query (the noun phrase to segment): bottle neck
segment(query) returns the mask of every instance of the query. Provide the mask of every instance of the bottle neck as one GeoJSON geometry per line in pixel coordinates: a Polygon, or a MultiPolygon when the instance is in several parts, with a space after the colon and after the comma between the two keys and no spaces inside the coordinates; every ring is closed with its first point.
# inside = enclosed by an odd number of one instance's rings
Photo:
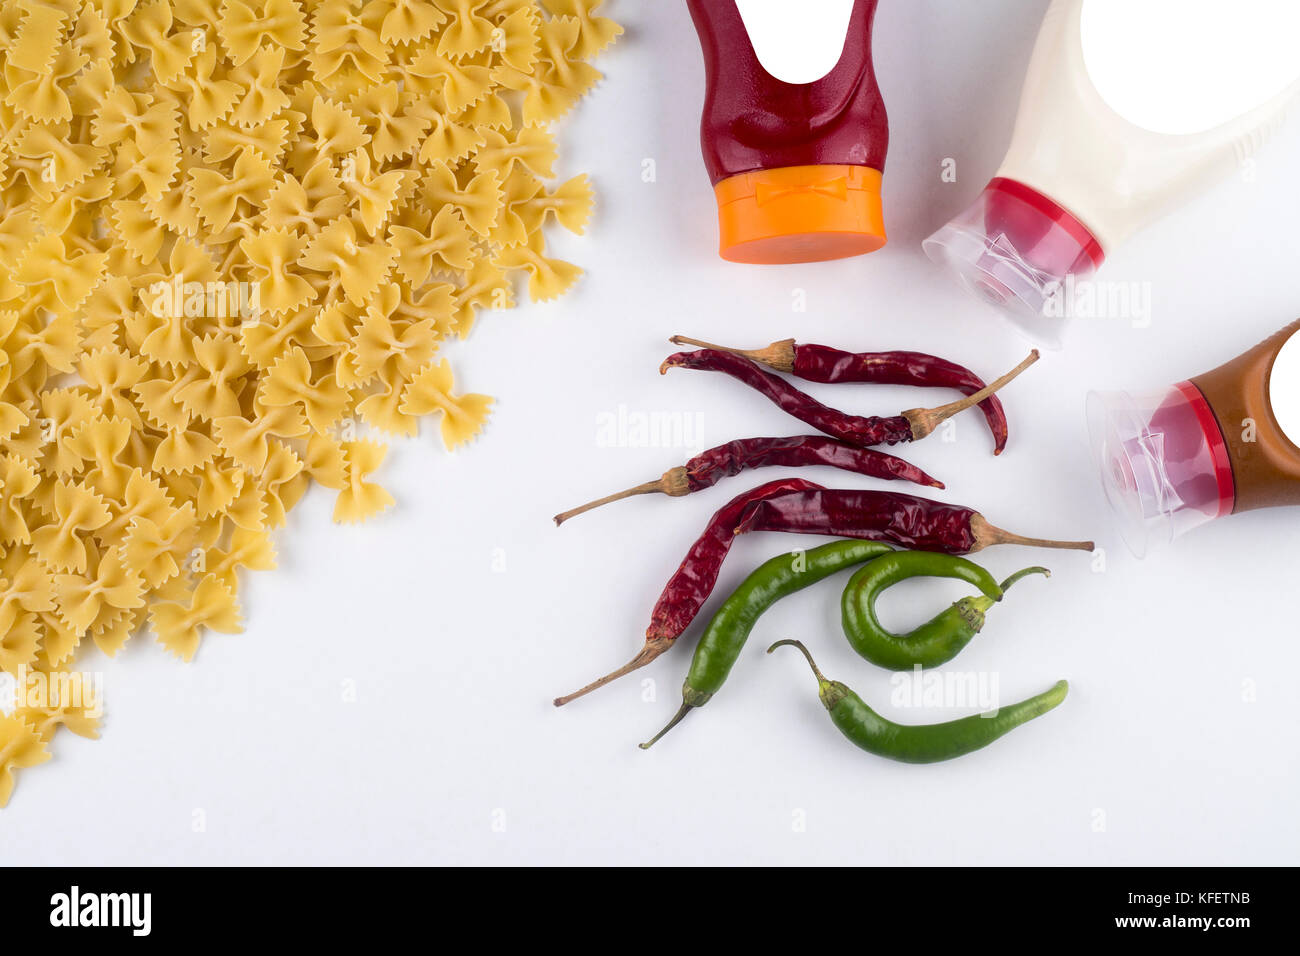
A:
{"type": "Polygon", "coordinates": [[[1233,513],[1236,497],[1236,486],[1227,442],[1217,417],[1207,398],[1197,386],[1190,381],[1184,381],[1173,386],[1182,393],[1195,416],[1203,434],[1213,472],[1218,501],[1217,518],[1233,513]]]}

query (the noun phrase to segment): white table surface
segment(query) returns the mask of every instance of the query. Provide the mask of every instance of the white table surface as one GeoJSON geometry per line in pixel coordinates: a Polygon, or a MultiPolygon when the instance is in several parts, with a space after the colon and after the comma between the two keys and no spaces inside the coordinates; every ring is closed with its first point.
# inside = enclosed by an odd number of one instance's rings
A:
{"type": "MultiPolygon", "coordinates": [[[[1106,277],[1151,283],[1152,323],[1089,322],[1006,392],[1012,444],[997,460],[978,415],[961,418],[954,443],[934,437],[903,454],[950,484],[935,496],[976,507],[996,523],[1032,534],[1095,538],[1106,547],[1102,572],[1086,554],[997,549],[981,558],[997,574],[1045,561],[1055,576],[1023,583],[949,670],[996,675],[1004,702],[1070,679],[1064,706],[971,758],[924,768],[895,764],[856,751],[831,728],[805,664],[791,653],[766,658],[761,649],[780,636],[805,639],[825,670],[901,721],[945,720],[964,711],[891,708],[889,675],[854,656],[838,629],[840,577],[784,601],[762,619],[723,693],[649,753],[635,748],[674,712],[698,628],[649,669],[559,711],[549,701],[631,656],[658,591],[712,511],[761,477],[739,478],[690,499],[639,498],[553,528],[553,512],[652,477],[703,447],[742,436],[801,433],[799,424],[719,375],[655,373],[674,332],[753,346],[787,336],[857,350],[912,347],[954,358],[992,378],[1025,355],[1025,345],[924,259],[919,241],[973,199],[1001,159],[1044,0],[885,0],[876,21],[876,61],[893,128],[884,192],[890,244],[875,256],[835,263],[771,268],[730,265],[716,257],[714,205],[696,141],[704,71],[683,3],[615,0],[628,34],[600,63],[608,78],[563,128],[563,173],[591,172],[601,197],[589,234],[553,243],[590,272],[569,297],[484,318],[470,340],[452,350],[463,386],[500,397],[484,439],[450,457],[427,422],[418,441],[394,443],[383,476],[399,506],[362,527],[333,526],[331,492],[314,489],[277,538],[280,568],[244,578],[245,634],[207,636],[193,666],[176,663],[145,635],[114,659],[88,658],[104,675],[108,712],[99,742],[59,734],[50,764],[24,772],[0,823],[0,861],[43,864],[440,863],[1143,864],[1294,863],[1299,849],[1300,715],[1291,681],[1298,671],[1295,512],[1258,513],[1217,522],[1141,563],[1127,556],[1113,530],[1087,450],[1082,403],[1088,389],[1164,385],[1215,366],[1294,318],[1299,307],[1300,124],[1291,123],[1245,175],[1198,197],[1112,254],[1106,277]],[[697,449],[654,447],[601,429],[619,410],[689,425],[697,449]],[[943,159],[957,160],[957,183],[940,182],[943,159]],[[644,160],[655,161],[656,182],[642,182],[644,160]]],[[[948,400],[952,393],[853,386],[809,390],[855,412],[879,413],[948,400]]],[[[910,628],[963,592],[945,581],[902,586],[881,605],[888,624],[910,628]]],[[[737,544],[717,589],[726,594],[761,560],[808,541],[758,534],[737,544]]],[[[805,476],[834,486],[873,484],[820,469],[805,476]]]]}

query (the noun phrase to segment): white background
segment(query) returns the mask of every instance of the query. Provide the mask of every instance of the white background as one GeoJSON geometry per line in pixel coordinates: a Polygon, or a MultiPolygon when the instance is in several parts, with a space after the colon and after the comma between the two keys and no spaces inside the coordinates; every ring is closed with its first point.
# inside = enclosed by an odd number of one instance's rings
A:
{"type": "MultiPolygon", "coordinates": [[[[980,557],[998,575],[1044,560],[1056,574],[1024,582],[949,670],[996,672],[1004,702],[1071,680],[1067,703],[974,756],[926,768],[894,764],[857,751],[830,726],[805,665],[791,653],[766,658],[762,648],[780,636],[805,639],[826,671],[902,722],[947,719],[959,712],[891,708],[889,675],[854,656],[838,629],[840,576],[783,602],[762,619],[724,691],[649,753],[635,747],[672,714],[700,625],[649,669],[559,711],[549,701],[626,660],[638,647],[654,598],[709,515],[732,496],[778,472],[739,478],[690,499],[634,499],[554,529],[549,516],[582,501],[659,475],[694,449],[600,446],[602,413],[699,415],[702,443],[804,430],[733,381],[700,373],[656,374],[674,331],[746,346],[788,336],[854,350],[909,348],[941,353],[991,378],[1023,357],[1026,346],[922,257],[919,241],[976,197],[1004,151],[1043,0],[883,2],[876,24],[875,58],[893,126],[884,198],[891,243],[875,256],[837,263],[773,268],[727,265],[716,257],[714,204],[696,140],[703,66],[683,3],[619,1],[609,5],[629,31],[600,64],[608,79],[562,129],[565,174],[589,170],[600,190],[600,209],[586,238],[554,242],[590,272],[561,302],[489,316],[454,355],[464,387],[500,397],[490,429],[475,446],[449,457],[428,423],[418,441],[393,444],[384,477],[399,506],[359,528],[331,525],[332,494],[315,489],[277,538],[280,569],[244,578],[245,634],[207,636],[194,665],[176,664],[146,635],[113,660],[88,659],[105,673],[108,712],[101,741],[58,735],[53,761],[24,773],[0,823],[0,859],[13,863],[865,863],[1295,863],[1300,734],[1294,512],[1257,513],[1220,521],[1141,563],[1123,553],[1091,469],[1082,410],[1087,389],[1162,385],[1203,372],[1297,316],[1300,125],[1293,123],[1260,157],[1255,171],[1194,200],[1111,255],[1107,277],[1152,283],[1155,321],[1142,330],[1120,321],[1089,323],[1006,392],[1012,444],[997,460],[978,415],[962,418],[953,444],[933,437],[903,453],[950,484],[939,496],[978,508],[994,522],[1025,533],[1096,538],[1107,548],[1102,574],[1085,554],[996,549],[980,557]],[[955,158],[959,181],[941,183],[940,163],[955,158]],[[807,292],[807,313],[793,311],[796,289],[807,292]]],[[[950,400],[951,392],[848,386],[812,389],[841,408],[875,414],[950,400]]],[[[898,630],[919,623],[963,592],[945,581],[900,587],[881,607],[898,630]]],[[[758,534],[737,544],[718,588],[726,594],[760,561],[805,541],[758,534]]],[[[871,483],[820,469],[805,476],[832,486],[871,483]]]]}

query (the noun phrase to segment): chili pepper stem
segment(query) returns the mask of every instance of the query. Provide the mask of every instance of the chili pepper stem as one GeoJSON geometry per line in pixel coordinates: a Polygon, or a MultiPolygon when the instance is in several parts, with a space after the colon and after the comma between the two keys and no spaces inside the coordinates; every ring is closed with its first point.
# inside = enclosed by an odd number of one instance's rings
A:
{"type": "Polygon", "coordinates": [[[590,502],[579,507],[554,516],[555,525],[559,526],[571,518],[610,503],[634,496],[653,493],[660,493],[672,496],[684,496],[690,492],[685,468],[677,467],[666,472],[660,478],[590,502]]]}
{"type": "Polygon", "coordinates": [[[1011,382],[1040,358],[1040,353],[1036,348],[1016,367],[982,389],[957,401],[939,407],[927,409],[913,409],[902,412],[902,416],[908,419],[911,426],[913,440],[919,440],[929,435],[943,422],[961,412],[982,402],[1011,382]]]}
{"type": "Polygon", "coordinates": [[[1023,569],[1013,574],[1000,584],[1000,588],[1004,592],[1008,590],[1016,583],[1020,580],[1032,574],[1040,574],[1048,578],[1052,577],[1049,569],[1040,566],[1036,566],[1023,569]]]}
{"type": "Polygon", "coordinates": [[[568,695],[554,699],[553,706],[560,707],[650,663],[672,646],[673,641],[669,639],[658,638],[647,640],[644,646],[632,660],[622,667],[568,695]]]}
{"type": "Polygon", "coordinates": [[[975,541],[974,546],[970,549],[972,553],[994,545],[1007,544],[1056,549],[1095,551],[1095,543],[1091,541],[1064,541],[1027,537],[1011,533],[992,525],[981,515],[977,513],[971,517],[970,525],[975,541]]]}
{"type": "Polygon", "coordinates": [[[657,742],[680,722],[691,710],[695,709],[695,705],[684,702],[669,722],[656,734],[648,741],[638,745],[640,749],[647,750],[657,742]]]}
{"type": "Polygon", "coordinates": [[[791,639],[784,639],[774,643],[766,650],[769,655],[778,647],[783,646],[790,646],[795,648],[801,652],[809,664],[814,674],[820,685],[829,683],[822,673],[819,669],[807,648],[800,641],[791,639]]]}
{"type": "Polygon", "coordinates": [[[794,369],[795,340],[791,338],[774,342],[765,348],[754,350],[745,350],[713,344],[684,336],[674,335],[668,340],[673,344],[713,350],[739,356],[769,367],[777,371],[789,373],[794,369]]]}

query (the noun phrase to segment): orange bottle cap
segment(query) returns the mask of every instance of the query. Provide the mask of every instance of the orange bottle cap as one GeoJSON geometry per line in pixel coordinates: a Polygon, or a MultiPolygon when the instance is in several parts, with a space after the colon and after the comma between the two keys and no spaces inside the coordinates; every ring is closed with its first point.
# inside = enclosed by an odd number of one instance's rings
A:
{"type": "Polygon", "coordinates": [[[871,167],[851,165],[815,165],[761,170],[732,176],[717,183],[715,190],[719,211],[720,255],[728,261],[759,264],[801,263],[837,259],[874,252],[886,243],[881,200],[882,172],[871,167]]]}

